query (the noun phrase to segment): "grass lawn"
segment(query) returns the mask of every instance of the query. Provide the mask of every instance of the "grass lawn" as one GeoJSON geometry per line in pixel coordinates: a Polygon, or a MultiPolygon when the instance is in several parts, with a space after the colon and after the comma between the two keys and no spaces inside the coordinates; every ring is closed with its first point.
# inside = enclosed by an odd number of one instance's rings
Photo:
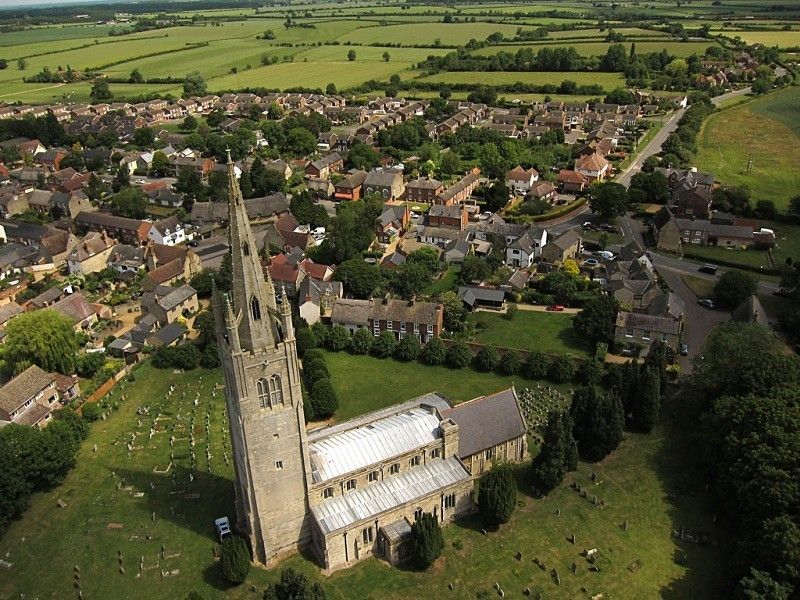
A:
{"type": "Polygon", "coordinates": [[[540,85],[550,84],[559,85],[565,80],[573,81],[580,85],[598,84],[609,90],[624,84],[624,79],[620,73],[568,72],[483,72],[482,73],[449,71],[421,78],[420,81],[426,82],[449,83],[471,83],[478,80],[488,85],[507,85],[519,82],[540,85]]]}
{"type": "Polygon", "coordinates": [[[762,226],[775,230],[776,240],[776,245],[774,250],[776,266],[783,265],[788,257],[795,261],[800,260],[800,226],[794,226],[782,223],[763,222],[762,226]]]}
{"type": "Polygon", "coordinates": [[[607,245],[611,245],[624,244],[625,240],[623,235],[615,233],[613,233],[581,228],[581,235],[584,239],[596,242],[605,234],[607,241],[607,245]]]}
{"type": "Polygon", "coordinates": [[[458,276],[461,268],[451,266],[436,280],[430,285],[423,290],[423,294],[430,296],[434,296],[443,292],[448,291],[455,290],[457,286],[458,276]]]}
{"type": "Polygon", "coordinates": [[[733,38],[738,37],[748,44],[762,44],[769,47],[776,46],[784,48],[800,46],[800,31],[796,30],[792,31],[734,31],[728,30],[714,31],[712,30],[711,34],[722,34],[728,37],[733,38]]]}
{"type": "Polygon", "coordinates": [[[695,161],[697,168],[714,173],[721,182],[730,185],[746,185],[751,189],[753,198],[772,200],[780,211],[785,211],[789,200],[800,188],[800,87],[790,87],[764,97],[711,115],[704,124],[698,139],[698,151],[695,161]],[[753,161],[751,171],[746,173],[748,162],[751,156],[753,161]]]}
{"type": "Polygon", "coordinates": [[[444,45],[463,44],[473,38],[477,40],[483,40],[493,33],[499,32],[508,37],[515,37],[518,26],[513,24],[475,23],[430,23],[399,24],[359,29],[339,38],[342,43],[347,42],[359,43],[367,45],[373,43],[388,43],[411,44],[418,42],[432,44],[436,38],[444,45]]]}
{"type": "Polygon", "coordinates": [[[498,314],[487,312],[476,312],[469,315],[468,322],[483,325],[474,341],[504,347],[523,349],[535,349],[555,353],[570,353],[577,356],[585,356],[589,350],[572,327],[572,314],[518,310],[513,319],[509,320],[498,314]]]}
{"type": "Polygon", "coordinates": [[[729,249],[722,247],[693,245],[684,249],[684,255],[696,259],[710,262],[719,261],[725,261],[751,268],[771,268],[767,252],[753,249],[729,249]]]}
{"type": "MultiPolygon", "coordinates": [[[[74,598],[73,567],[78,564],[83,597],[105,599],[181,599],[193,589],[207,598],[255,600],[279,571],[252,570],[246,584],[232,589],[221,584],[213,556],[212,518],[233,512],[232,468],[222,460],[227,438],[222,391],[210,392],[221,379],[218,370],[177,374],[143,365],[132,380],[109,396],[120,408],[92,426],[90,436],[78,455],[77,466],[60,487],[34,497],[30,510],[0,538],[0,554],[13,565],[0,581],[0,598],[74,598]],[[189,482],[189,418],[194,410],[197,466],[193,482],[189,482]],[[153,473],[169,464],[170,450],[175,451],[174,465],[168,474],[153,473]],[[147,432],[156,418],[156,433],[150,440],[147,432]],[[126,446],[137,431],[130,458],[126,446]],[[211,417],[207,435],[204,424],[206,411],[211,417]],[[142,406],[149,406],[149,415],[136,414],[142,406]],[[208,466],[204,450],[208,445],[212,456],[208,466]],[[66,508],[56,508],[58,498],[67,502],[66,508]],[[175,447],[170,448],[169,435],[176,435],[175,447]],[[165,397],[171,383],[177,392],[165,397]],[[122,551],[122,574],[116,552],[122,551]],[[162,577],[161,570],[179,573],[162,577]],[[48,569],[39,568],[46,556],[48,569]],[[138,575],[142,556],[145,569],[138,575]],[[199,391],[198,407],[192,404],[199,391]]],[[[445,555],[427,572],[391,568],[374,558],[324,578],[316,565],[300,555],[287,559],[280,567],[291,566],[322,582],[332,600],[434,598],[474,599],[477,591],[488,590],[495,580],[515,598],[525,586],[544,591],[546,597],[581,597],[580,586],[610,598],[696,598],[721,597],[727,541],[712,522],[713,508],[693,490],[692,461],[684,440],[690,429],[685,407],[667,408],[664,422],[649,436],[627,433],[620,449],[599,465],[583,465],[544,500],[527,496],[526,467],[521,470],[519,504],[509,524],[485,536],[476,517],[445,527],[445,555]],[[670,537],[670,531],[682,526],[710,533],[715,546],[684,545],[670,537]],[[606,503],[601,510],[567,486],[575,479],[606,503]],[[591,573],[579,553],[586,548],[598,548],[600,572],[591,573]],[[561,575],[561,587],[530,561],[536,556],[561,575]],[[521,562],[514,559],[518,548],[524,553],[521,562]],[[576,575],[569,573],[572,561],[577,565],[576,575]],[[575,546],[567,539],[573,532],[577,538],[575,546]],[[596,472],[596,483],[590,483],[590,472],[596,472]]],[[[328,365],[341,400],[340,417],[354,416],[435,389],[458,401],[507,387],[511,380],[491,375],[398,363],[340,353],[328,355],[328,365]]]]}
{"type": "Polygon", "coordinates": [[[715,285],[715,281],[695,276],[685,275],[681,277],[682,280],[697,298],[709,298],[713,297],[713,290],[715,285]]]}

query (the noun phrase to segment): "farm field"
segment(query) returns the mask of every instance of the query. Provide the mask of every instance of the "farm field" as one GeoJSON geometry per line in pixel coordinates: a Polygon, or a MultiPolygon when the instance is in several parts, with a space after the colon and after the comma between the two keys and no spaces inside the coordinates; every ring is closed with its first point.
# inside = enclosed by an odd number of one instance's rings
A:
{"type": "Polygon", "coordinates": [[[551,353],[569,353],[575,356],[585,357],[589,349],[572,327],[573,315],[556,313],[518,310],[512,320],[508,320],[502,315],[486,312],[474,312],[469,315],[468,321],[479,327],[474,341],[504,347],[526,350],[536,349],[551,353]]]}
{"type": "Polygon", "coordinates": [[[756,31],[734,30],[712,30],[711,34],[722,34],[732,38],[738,37],[745,42],[749,44],[759,43],[768,46],[777,46],[783,48],[788,48],[800,46],[800,30],[788,31],[756,31]]]}
{"type": "MultiPolygon", "coordinates": [[[[82,596],[107,600],[181,598],[194,589],[209,599],[255,600],[280,571],[253,569],[246,583],[233,589],[222,584],[213,556],[212,518],[233,511],[232,469],[222,460],[226,436],[221,389],[210,395],[220,378],[217,371],[198,371],[182,374],[156,370],[145,364],[136,371],[134,380],[112,394],[109,401],[120,405],[106,420],[95,423],[77,459],[77,466],[61,486],[35,497],[29,511],[0,539],[0,552],[14,566],[0,582],[1,597],[59,599],[73,596],[73,566],[79,565],[82,596]],[[186,425],[195,409],[199,423],[195,428],[198,469],[190,483],[186,425]],[[139,432],[129,459],[125,448],[133,431],[139,432]],[[170,450],[176,454],[169,474],[154,473],[168,465],[170,450]],[[148,430],[158,410],[157,433],[149,441],[148,430]],[[178,424],[175,447],[170,447],[167,435],[178,424]],[[204,419],[210,413],[210,436],[206,439],[204,419]],[[205,445],[211,450],[210,470],[206,468],[205,445]],[[136,414],[141,406],[151,407],[150,416],[136,414]],[[40,570],[41,556],[48,556],[48,569],[40,570]],[[165,399],[170,383],[179,391],[165,399]],[[64,508],[56,508],[58,498],[67,502],[64,508]],[[161,569],[177,573],[162,578],[161,569]],[[116,552],[121,551],[123,574],[116,552]],[[137,576],[142,557],[144,570],[137,576]],[[198,407],[192,402],[199,391],[198,407]]],[[[545,499],[530,498],[526,465],[519,469],[519,503],[510,523],[483,536],[477,516],[445,527],[445,552],[434,567],[426,572],[392,568],[375,558],[327,577],[321,576],[318,567],[300,555],[285,560],[279,568],[290,566],[321,582],[332,600],[374,597],[390,600],[439,597],[470,600],[497,581],[514,598],[528,585],[548,597],[582,597],[581,586],[610,598],[721,598],[729,540],[713,521],[714,507],[701,495],[693,494],[693,463],[684,443],[690,417],[685,406],[666,406],[662,422],[651,435],[627,433],[619,449],[600,465],[583,464],[545,499]],[[714,545],[694,545],[676,541],[669,533],[683,526],[709,534],[714,545]],[[574,479],[606,502],[601,510],[568,486],[574,479]],[[579,554],[583,548],[598,548],[600,571],[592,574],[579,554]],[[561,587],[531,561],[535,556],[561,573],[561,587]],[[519,548],[524,556],[519,562],[513,557],[519,548]],[[569,571],[572,561],[578,566],[574,575],[569,571]],[[574,532],[576,545],[567,539],[574,532]]],[[[392,369],[381,369],[381,378],[360,377],[356,387],[344,368],[368,369],[379,359],[338,354],[327,357],[343,405],[351,392],[365,392],[364,410],[385,406],[387,392],[405,401],[421,390],[437,389],[457,402],[505,386],[507,381],[468,387],[458,381],[463,372],[439,379],[435,386],[389,386],[386,376],[405,365],[391,362],[392,369]]]]}
{"type": "Polygon", "coordinates": [[[340,38],[341,43],[349,42],[365,44],[378,43],[395,43],[402,44],[429,43],[433,44],[435,39],[439,39],[443,45],[463,44],[472,39],[483,40],[494,32],[500,32],[509,37],[515,37],[518,26],[510,24],[500,24],[476,22],[477,23],[428,23],[391,25],[359,29],[340,38]]]}
{"type": "Polygon", "coordinates": [[[780,211],[785,211],[789,201],[800,187],[800,88],[791,87],[772,93],[765,97],[712,114],[705,122],[698,138],[698,152],[695,159],[697,168],[714,173],[718,180],[728,185],[745,185],[750,188],[754,199],[772,200],[780,211]],[[751,171],[746,173],[748,162],[751,156],[753,161],[751,171]]]}
{"type": "MultiPolygon", "coordinates": [[[[537,51],[543,47],[573,47],[578,54],[585,56],[600,56],[606,53],[611,43],[603,41],[583,41],[577,40],[573,42],[546,42],[538,44],[510,44],[490,46],[474,51],[473,54],[487,56],[492,56],[501,51],[513,53],[522,48],[528,48],[537,51]]],[[[670,53],[678,57],[686,57],[692,54],[701,54],[710,46],[716,44],[712,42],[681,42],[671,40],[667,41],[646,41],[622,42],[628,48],[631,43],[635,43],[637,53],[642,54],[656,52],[666,49],[670,53]]]]}
{"type": "Polygon", "coordinates": [[[433,82],[450,84],[459,83],[473,83],[480,82],[492,85],[509,85],[519,82],[536,85],[543,85],[548,84],[559,85],[562,81],[569,80],[573,81],[580,85],[598,84],[609,90],[624,85],[624,77],[618,73],[570,72],[535,72],[531,71],[511,72],[504,71],[482,72],[465,72],[451,71],[420,78],[420,82],[433,82]]]}
{"type": "MultiPolygon", "coordinates": [[[[597,96],[585,95],[570,95],[548,94],[530,94],[507,92],[498,92],[498,99],[516,100],[528,102],[543,101],[547,98],[553,101],[578,102],[593,100],[597,96]]],[[[434,91],[411,90],[401,92],[400,96],[414,98],[432,98],[439,97],[439,93],[434,91]]],[[[451,98],[455,100],[466,100],[470,92],[466,91],[452,91],[451,98]]]]}
{"type": "MultiPolygon", "coordinates": [[[[549,32],[546,39],[559,39],[582,38],[595,37],[599,40],[604,40],[609,31],[602,31],[599,29],[577,29],[579,30],[555,31],[549,32]]],[[[613,32],[627,36],[642,37],[663,37],[666,35],[662,32],[639,28],[629,28],[623,27],[619,28],[613,27],[613,32]]]]}

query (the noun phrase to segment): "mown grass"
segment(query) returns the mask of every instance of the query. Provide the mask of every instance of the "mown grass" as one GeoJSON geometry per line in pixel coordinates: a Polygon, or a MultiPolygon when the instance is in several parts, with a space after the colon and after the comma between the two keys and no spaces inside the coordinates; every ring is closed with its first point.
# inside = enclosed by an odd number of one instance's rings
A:
{"type": "Polygon", "coordinates": [[[733,38],[738,37],[748,44],[762,44],[766,46],[777,46],[783,48],[795,47],[800,46],[800,30],[788,31],[747,31],[743,30],[739,31],[731,30],[712,30],[711,34],[721,34],[733,38]]]}
{"type": "Polygon", "coordinates": [[[698,137],[698,152],[695,159],[696,167],[714,173],[718,180],[727,185],[744,185],[749,187],[755,199],[772,200],[781,212],[786,210],[789,199],[796,195],[800,186],[800,88],[789,87],[748,103],[712,114],[705,123],[698,137]],[[748,173],[748,163],[752,157],[752,166],[748,173]]]}
{"type": "Polygon", "coordinates": [[[586,356],[589,349],[572,326],[573,315],[554,312],[545,312],[518,310],[512,319],[508,319],[501,315],[488,312],[474,312],[469,315],[468,321],[477,325],[479,331],[474,341],[499,346],[527,350],[539,350],[551,353],[570,353],[576,356],[586,356]]]}

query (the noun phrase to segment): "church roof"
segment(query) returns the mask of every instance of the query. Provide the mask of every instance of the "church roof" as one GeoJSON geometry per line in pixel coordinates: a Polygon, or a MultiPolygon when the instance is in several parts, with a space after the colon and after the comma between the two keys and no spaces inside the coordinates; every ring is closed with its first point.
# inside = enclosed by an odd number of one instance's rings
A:
{"type": "Polygon", "coordinates": [[[430,410],[417,407],[334,434],[309,444],[313,483],[323,482],[350,472],[358,470],[371,464],[376,464],[434,442],[440,437],[439,416],[430,410]]]}
{"type": "Polygon", "coordinates": [[[402,474],[390,477],[361,489],[344,494],[325,501],[310,509],[323,535],[348,527],[358,522],[415,502],[417,500],[449,486],[470,479],[468,471],[455,456],[447,459],[435,459],[422,466],[414,467],[402,474]]]}

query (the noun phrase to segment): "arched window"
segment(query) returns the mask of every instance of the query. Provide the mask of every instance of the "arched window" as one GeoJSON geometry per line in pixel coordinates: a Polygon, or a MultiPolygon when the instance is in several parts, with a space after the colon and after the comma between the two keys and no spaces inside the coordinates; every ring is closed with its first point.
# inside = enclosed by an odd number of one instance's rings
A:
{"type": "Polygon", "coordinates": [[[242,252],[244,256],[249,256],[250,252],[250,249],[248,244],[245,240],[242,245],[242,252]]]}
{"type": "Polygon", "coordinates": [[[264,408],[268,407],[269,399],[269,388],[267,380],[262,378],[257,381],[257,390],[260,406],[264,408]]]}
{"type": "Polygon", "coordinates": [[[279,404],[283,403],[283,399],[282,384],[280,376],[276,374],[271,376],[269,382],[269,392],[270,406],[276,406],[279,404]]]}
{"type": "Polygon", "coordinates": [[[260,305],[258,300],[254,295],[251,300],[251,310],[252,316],[254,320],[260,320],[261,318],[260,305]]]}

